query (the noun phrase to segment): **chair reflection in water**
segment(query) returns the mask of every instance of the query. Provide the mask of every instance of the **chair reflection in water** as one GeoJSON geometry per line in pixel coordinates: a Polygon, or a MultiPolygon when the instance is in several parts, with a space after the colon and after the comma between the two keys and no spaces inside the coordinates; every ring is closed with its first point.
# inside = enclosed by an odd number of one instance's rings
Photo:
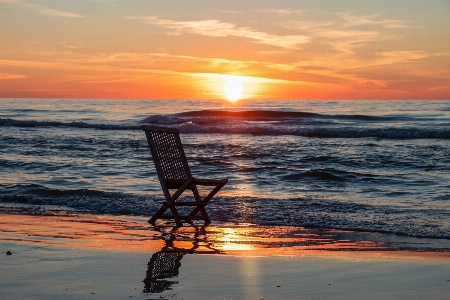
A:
{"type": "MultiPolygon", "coordinates": [[[[211,244],[207,242],[207,236],[204,228],[194,227],[194,238],[189,237],[189,232],[180,232],[176,235],[178,229],[176,226],[173,231],[163,232],[161,238],[165,240],[165,246],[159,251],[153,254],[147,265],[148,266],[146,276],[144,280],[144,293],[161,293],[167,290],[171,290],[173,284],[177,284],[179,281],[169,280],[168,279],[176,277],[179,275],[179,269],[181,266],[181,260],[185,254],[191,254],[195,253],[200,254],[225,254],[224,252],[213,248],[211,244]],[[180,243],[179,247],[175,246],[174,243],[177,238],[178,235],[180,243]],[[190,247],[185,246],[190,243],[190,247]]],[[[158,230],[162,231],[159,227],[158,230]]]]}
{"type": "Polygon", "coordinates": [[[205,225],[212,223],[206,211],[205,207],[212,198],[228,181],[227,179],[199,179],[192,176],[184,151],[183,146],[181,142],[179,130],[175,128],[154,126],[150,125],[143,125],[142,128],[145,132],[160,183],[166,200],[161,207],[152,217],[148,222],[154,226],[157,219],[173,219],[178,227],[183,226],[183,221],[190,223],[194,220],[203,220],[205,225]],[[195,201],[188,201],[179,199],[185,190],[191,190],[195,201]],[[202,199],[198,190],[198,186],[212,187],[212,190],[202,199]],[[189,207],[194,208],[186,215],[180,215],[177,206],[189,207]],[[162,215],[169,209],[172,215],[162,215]],[[177,190],[171,195],[170,190],[177,190]]]}

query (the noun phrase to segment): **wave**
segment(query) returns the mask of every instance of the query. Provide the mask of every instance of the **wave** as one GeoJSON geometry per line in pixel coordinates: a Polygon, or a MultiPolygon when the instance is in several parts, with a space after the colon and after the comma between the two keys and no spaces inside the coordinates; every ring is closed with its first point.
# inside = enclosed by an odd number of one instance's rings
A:
{"type": "Polygon", "coordinates": [[[178,127],[183,134],[241,134],[274,136],[287,135],[323,138],[370,138],[393,139],[423,139],[427,138],[440,139],[450,139],[450,130],[447,126],[436,127],[418,126],[400,127],[393,121],[405,121],[405,117],[394,116],[346,115],[328,115],[305,112],[267,111],[262,110],[242,111],[200,110],[168,115],[151,115],[140,122],[157,125],[178,127]],[[395,126],[386,127],[390,124],[395,126]],[[343,122],[345,121],[356,121],[354,122],[343,122]]]}
{"type": "MultiPolygon", "coordinates": [[[[248,223],[260,225],[299,226],[322,228],[329,228],[358,231],[388,233],[407,236],[450,239],[450,227],[447,210],[409,208],[392,205],[366,204],[346,202],[337,200],[309,197],[296,197],[285,199],[217,196],[208,207],[210,216],[214,222],[239,223],[248,223]]],[[[148,216],[155,213],[163,200],[161,195],[134,194],[85,189],[56,189],[34,184],[22,184],[20,185],[0,185],[0,212],[5,212],[43,214],[80,213],[101,214],[118,214],[148,216]]]]}
{"type": "Polygon", "coordinates": [[[286,126],[272,126],[241,124],[229,125],[223,126],[219,125],[211,126],[204,126],[190,122],[179,124],[180,133],[205,134],[239,134],[258,135],[279,136],[286,135],[310,137],[321,138],[368,138],[391,139],[450,139],[450,128],[418,128],[414,127],[406,128],[366,128],[346,126],[336,126],[329,128],[317,126],[302,127],[286,126]]]}
{"type": "Polygon", "coordinates": [[[304,112],[281,111],[265,110],[238,111],[218,110],[202,110],[200,111],[192,111],[167,115],[153,115],[142,120],[142,123],[148,123],[166,125],[177,125],[190,122],[201,125],[224,124],[222,123],[237,122],[282,122],[288,124],[333,124],[340,121],[379,122],[391,122],[405,119],[401,117],[389,116],[353,115],[329,115],[316,113],[304,112]]]}
{"type": "Polygon", "coordinates": [[[305,112],[276,111],[266,110],[235,111],[219,110],[202,110],[200,111],[193,111],[176,114],[174,116],[185,118],[187,117],[202,118],[200,117],[217,118],[221,117],[230,118],[241,118],[249,120],[274,119],[302,119],[309,118],[345,120],[385,121],[390,121],[399,120],[401,117],[361,115],[360,114],[350,115],[331,115],[315,113],[305,112]]]}
{"type": "Polygon", "coordinates": [[[156,203],[152,205],[156,198],[148,195],[138,195],[115,192],[107,192],[98,190],[86,189],[57,189],[35,184],[20,184],[16,185],[0,185],[0,204],[3,204],[3,209],[17,211],[37,212],[66,211],[76,211],[81,213],[108,214],[136,214],[149,215],[154,213],[157,208],[156,203]]]}
{"type": "Polygon", "coordinates": [[[105,124],[92,124],[84,122],[78,121],[67,122],[51,121],[24,120],[16,120],[8,118],[0,118],[0,126],[11,127],[25,127],[23,128],[32,127],[68,127],[88,129],[91,128],[91,129],[114,130],[128,130],[141,129],[141,126],[131,125],[127,125],[105,124]]]}
{"type": "Polygon", "coordinates": [[[299,173],[295,173],[287,175],[286,175],[281,179],[288,181],[296,181],[308,178],[319,180],[332,181],[345,181],[346,179],[342,177],[333,174],[329,172],[319,171],[305,171],[307,172],[299,173]]]}
{"type": "Polygon", "coordinates": [[[184,134],[240,134],[274,136],[286,135],[323,138],[368,138],[391,139],[450,139],[450,128],[446,126],[434,126],[429,123],[419,124],[412,126],[406,126],[402,123],[394,122],[402,117],[394,117],[359,115],[327,115],[304,112],[270,111],[259,110],[249,111],[201,110],[168,115],[152,115],[141,120],[136,120],[134,124],[106,124],[102,123],[96,124],[77,121],[67,122],[51,121],[0,119],[0,126],[7,127],[65,127],[83,129],[112,130],[141,130],[141,124],[149,124],[176,127],[184,134]]]}

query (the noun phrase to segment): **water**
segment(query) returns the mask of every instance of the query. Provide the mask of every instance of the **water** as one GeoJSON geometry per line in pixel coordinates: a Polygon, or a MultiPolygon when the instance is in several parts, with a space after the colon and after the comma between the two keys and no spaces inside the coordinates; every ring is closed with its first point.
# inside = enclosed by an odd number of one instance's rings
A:
{"type": "Polygon", "coordinates": [[[162,194],[141,124],[146,123],[179,127],[193,175],[209,178],[228,178],[229,182],[208,207],[213,222],[227,222],[305,226],[388,233],[407,236],[450,239],[450,101],[241,101],[233,104],[217,101],[197,101],[41,99],[0,99],[0,212],[33,213],[70,213],[151,215],[158,209],[162,199],[162,194]]]}

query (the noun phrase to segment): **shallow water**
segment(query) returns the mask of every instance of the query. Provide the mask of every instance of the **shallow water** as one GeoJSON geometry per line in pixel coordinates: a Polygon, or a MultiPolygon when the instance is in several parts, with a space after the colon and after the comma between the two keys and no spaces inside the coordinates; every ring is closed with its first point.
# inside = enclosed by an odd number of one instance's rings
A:
{"type": "Polygon", "coordinates": [[[410,236],[450,238],[450,191],[448,184],[450,177],[450,101],[243,101],[233,104],[216,101],[196,101],[41,99],[0,99],[0,210],[20,212],[79,212],[95,214],[126,214],[151,215],[158,208],[162,195],[145,138],[140,126],[145,123],[178,127],[182,133],[182,138],[193,174],[202,177],[228,178],[229,182],[208,208],[214,221],[320,227],[392,233],[410,236]]]}

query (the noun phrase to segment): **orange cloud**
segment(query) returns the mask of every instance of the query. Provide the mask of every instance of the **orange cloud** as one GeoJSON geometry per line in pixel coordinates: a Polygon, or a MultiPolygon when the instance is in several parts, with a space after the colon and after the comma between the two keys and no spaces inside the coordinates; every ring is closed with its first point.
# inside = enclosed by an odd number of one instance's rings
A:
{"type": "Polygon", "coordinates": [[[0,73],[0,80],[6,80],[19,79],[26,78],[29,76],[19,74],[5,73],[0,73]]]}
{"type": "Polygon", "coordinates": [[[179,35],[184,32],[213,37],[225,37],[230,36],[241,37],[253,40],[259,43],[284,48],[290,48],[294,49],[301,45],[309,42],[309,37],[302,35],[276,35],[254,30],[248,27],[238,27],[234,24],[217,20],[183,21],[177,21],[166,19],[162,19],[155,16],[149,16],[147,17],[127,17],[127,19],[134,20],[143,20],[148,24],[155,25],[173,30],[170,34],[179,35]]]}

